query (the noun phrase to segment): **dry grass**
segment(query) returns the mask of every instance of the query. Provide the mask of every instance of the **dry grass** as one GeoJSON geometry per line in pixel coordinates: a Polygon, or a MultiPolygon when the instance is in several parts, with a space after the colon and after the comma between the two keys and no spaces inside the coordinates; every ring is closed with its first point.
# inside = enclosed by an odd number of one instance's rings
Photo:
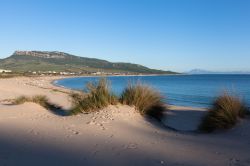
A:
{"type": "Polygon", "coordinates": [[[47,97],[42,95],[35,95],[37,96],[29,97],[25,96],[21,96],[13,100],[12,104],[18,105],[22,104],[26,102],[32,102],[38,104],[43,107],[47,109],[58,109],[59,107],[55,105],[50,103],[47,97]]]}
{"type": "Polygon", "coordinates": [[[229,129],[233,127],[238,121],[238,120],[242,118],[247,114],[248,110],[246,106],[240,99],[240,98],[234,96],[230,96],[227,92],[217,98],[214,102],[212,106],[209,110],[208,114],[204,117],[202,122],[200,126],[200,130],[208,132],[211,132],[217,129],[229,129]]]}
{"type": "Polygon", "coordinates": [[[151,116],[160,120],[162,118],[163,114],[163,113],[166,109],[166,107],[163,101],[163,98],[159,92],[152,88],[146,85],[140,84],[142,83],[138,83],[133,85],[132,84],[128,85],[122,93],[120,99],[120,100],[122,104],[126,104],[131,106],[135,106],[136,109],[143,115],[147,115],[151,116]]]}
{"type": "Polygon", "coordinates": [[[82,92],[83,93],[75,93],[71,94],[72,99],[73,103],[73,107],[71,111],[72,114],[83,113],[87,113],[91,112],[107,107],[108,105],[112,105],[117,104],[118,101],[116,96],[112,93],[110,92],[110,88],[109,84],[105,78],[103,78],[96,82],[88,83],[86,87],[86,94],[82,92]]]}
{"type": "Polygon", "coordinates": [[[30,102],[31,98],[30,98],[26,96],[22,96],[18,97],[12,101],[12,104],[17,105],[18,105],[22,104],[26,102],[30,102]]]}

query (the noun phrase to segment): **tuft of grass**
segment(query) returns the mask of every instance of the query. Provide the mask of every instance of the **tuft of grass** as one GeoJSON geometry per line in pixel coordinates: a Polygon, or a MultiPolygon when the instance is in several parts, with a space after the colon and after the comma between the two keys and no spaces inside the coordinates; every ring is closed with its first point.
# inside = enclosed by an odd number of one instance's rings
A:
{"type": "Polygon", "coordinates": [[[77,93],[72,93],[71,96],[73,104],[73,107],[71,111],[72,114],[83,113],[87,113],[95,111],[106,107],[109,105],[113,105],[117,104],[118,100],[116,96],[112,93],[110,91],[110,87],[108,82],[105,78],[101,78],[98,82],[92,82],[87,84],[86,89],[86,93],[81,92],[77,93]]]}
{"type": "Polygon", "coordinates": [[[40,95],[35,95],[37,96],[33,96],[31,99],[31,103],[32,102],[36,103],[47,109],[50,109],[51,107],[51,103],[49,103],[48,98],[46,96],[40,95]]]}
{"type": "Polygon", "coordinates": [[[32,102],[38,104],[43,107],[47,109],[58,109],[59,107],[55,105],[50,103],[47,97],[43,95],[35,95],[37,96],[29,97],[25,96],[21,96],[13,100],[12,104],[17,105],[24,104],[22,103],[28,102],[32,102]]]}
{"type": "Polygon", "coordinates": [[[148,115],[153,117],[159,120],[161,120],[163,113],[166,109],[166,107],[163,101],[163,98],[159,92],[152,88],[146,85],[140,84],[142,83],[138,83],[136,84],[129,84],[124,90],[121,95],[120,100],[121,103],[124,104],[132,106],[136,106],[134,107],[143,115],[148,115]]]}
{"type": "Polygon", "coordinates": [[[12,101],[12,104],[17,105],[23,104],[23,103],[31,101],[30,100],[30,98],[25,96],[21,96],[19,97],[18,97],[12,101]]]}
{"type": "Polygon", "coordinates": [[[199,127],[200,130],[207,132],[211,132],[217,129],[229,129],[235,126],[239,119],[244,118],[248,111],[248,109],[245,104],[241,101],[239,97],[229,95],[228,93],[224,93],[224,94],[218,97],[213,103],[207,114],[203,119],[199,127]]]}

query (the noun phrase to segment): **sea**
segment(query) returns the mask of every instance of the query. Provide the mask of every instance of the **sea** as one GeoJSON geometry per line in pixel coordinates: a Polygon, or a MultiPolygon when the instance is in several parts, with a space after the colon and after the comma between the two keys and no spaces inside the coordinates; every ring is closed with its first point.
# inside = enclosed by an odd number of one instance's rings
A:
{"type": "MultiPolygon", "coordinates": [[[[210,74],[207,75],[181,75],[147,76],[108,76],[106,77],[110,84],[110,88],[115,94],[119,95],[128,84],[133,84],[139,82],[148,85],[157,90],[161,93],[164,98],[165,102],[172,105],[184,106],[205,108],[210,106],[216,97],[224,93],[228,93],[239,96],[249,107],[250,105],[250,75],[239,75],[227,74],[228,75],[219,74],[216,75],[210,74]]],[[[74,78],[68,78],[57,80],[53,83],[59,86],[62,86],[66,88],[77,90],[81,90],[85,91],[86,84],[90,82],[97,81],[101,78],[99,77],[76,77],[74,78]]]]}

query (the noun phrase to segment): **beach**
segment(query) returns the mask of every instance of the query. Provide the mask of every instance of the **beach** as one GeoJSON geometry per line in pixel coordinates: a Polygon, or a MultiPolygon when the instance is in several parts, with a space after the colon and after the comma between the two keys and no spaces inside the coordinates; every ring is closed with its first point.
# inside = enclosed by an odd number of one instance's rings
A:
{"type": "Polygon", "coordinates": [[[29,96],[40,95],[46,95],[50,102],[60,106],[65,110],[71,109],[71,103],[69,95],[71,90],[56,86],[52,84],[53,80],[64,78],[65,77],[46,77],[19,77],[4,79],[0,79],[0,165],[23,165],[27,166],[32,165],[60,165],[64,166],[73,165],[150,165],[191,166],[233,166],[235,165],[246,166],[250,165],[250,126],[249,119],[243,120],[231,130],[207,134],[196,131],[201,117],[206,113],[206,109],[188,107],[170,106],[170,111],[166,113],[166,117],[163,124],[151,119],[144,118],[132,107],[122,105],[110,106],[98,112],[87,114],[80,114],[73,116],[63,116],[50,111],[34,103],[27,103],[20,105],[10,105],[10,100],[23,95],[29,96]]]}

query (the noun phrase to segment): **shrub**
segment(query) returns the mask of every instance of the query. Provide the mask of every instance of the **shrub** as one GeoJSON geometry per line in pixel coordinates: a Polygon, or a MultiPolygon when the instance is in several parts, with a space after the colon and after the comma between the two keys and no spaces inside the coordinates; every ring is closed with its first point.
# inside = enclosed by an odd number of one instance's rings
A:
{"type": "Polygon", "coordinates": [[[126,104],[131,106],[135,106],[136,109],[143,115],[148,115],[158,119],[159,120],[162,118],[163,114],[163,113],[166,109],[166,107],[163,101],[163,98],[159,92],[152,88],[146,85],[140,84],[142,83],[138,83],[133,85],[132,84],[128,85],[122,93],[121,96],[120,100],[122,104],[126,104]]]}
{"type": "Polygon", "coordinates": [[[213,103],[207,114],[203,119],[199,128],[204,131],[209,132],[211,132],[217,129],[229,129],[233,127],[238,121],[239,119],[244,117],[248,111],[247,112],[247,108],[245,105],[240,99],[240,98],[233,96],[228,95],[230,94],[225,93],[217,98],[213,103]]]}
{"type": "Polygon", "coordinates": [[[88,83],[86,87],[86,94],[82,93],[84,92],[70,94],[72,98],[73,103],[73,107],[71,111],[73,113],[71,114],[83,113],[87,113],[95,111],[99,109],[101,109],[108,106],[108,105],[112,105],[117,104],[118,101],[116,96],[112,93],[110,91],[109,84],[105,78],[103,78],[96,82],[88,83]]]}

